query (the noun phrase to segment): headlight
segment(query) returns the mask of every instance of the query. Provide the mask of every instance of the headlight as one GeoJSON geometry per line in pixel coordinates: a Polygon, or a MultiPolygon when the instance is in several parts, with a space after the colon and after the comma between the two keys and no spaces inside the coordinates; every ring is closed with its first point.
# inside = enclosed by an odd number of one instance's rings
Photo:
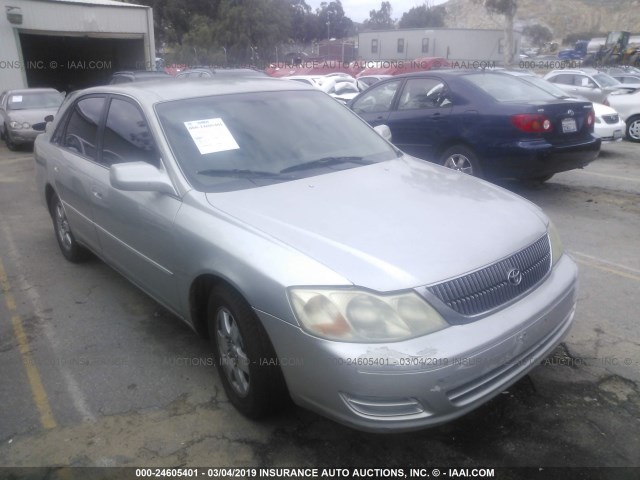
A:
{"type": "Polygon", "coordinates": [[[564,252],[563,246],[559,235],[556,228],[553,223],[549,221],[548,229],[548,233],[550,241],[551,248],[552,262],[552,266],[555,265],[564,252]]]}
{"type": "Polygon", "coordinates": [[[378,295],[364,291],[315,288],[292,288],[288,293],[295,313],[303,328],[313,335],[332,340],[355,342],[380,342],[397,341],[428,334],[446,328],[448,325],[438,313],[415,293],[409,293],[394,295],[378,295]]]}
{"type": "Polygon", "coordinates": [[[22,128],[22,124],[18,122],[15,121],[11,121],[9,124],[9,126],[13,129],[20,129],[22,128]]]}

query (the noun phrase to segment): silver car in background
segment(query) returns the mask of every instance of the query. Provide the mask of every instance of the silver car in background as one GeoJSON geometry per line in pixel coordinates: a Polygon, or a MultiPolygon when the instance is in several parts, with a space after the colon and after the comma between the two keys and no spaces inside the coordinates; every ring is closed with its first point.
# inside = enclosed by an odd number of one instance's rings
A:
{"type": "Polygon", "coordinates": [[[311,86],[274,79],[241,78],[216,81],[142,83],[91,88],[73,96],[35,143],[38,189],[51,214],[59,247],[68,261],[80,261],[89,249],[196,330],[210,337],[224,389],[235,407],[250,418],[260,418],[286,405],[288,396],[299,405],[358,429],[384,432],[418,429],[453,420],[486,402],[530,371],[560,343],[572,325],[576,299],[576,265],[563,251],[556,230],[538,207],[503,189],[470,176],[404,155],[345,107],[311,86]]]}
{"type": "Polygon", "coordinates": [[[31,145],[42,131],[33,128],[34,124],[43,124],[47,116],[55,114],[64,98],[63,94],[52,88],[33,88],[29,89],[9,90],[0,94],[0,136],[5,142],[9,150],[15,150],[22,145],[31,145]]]}

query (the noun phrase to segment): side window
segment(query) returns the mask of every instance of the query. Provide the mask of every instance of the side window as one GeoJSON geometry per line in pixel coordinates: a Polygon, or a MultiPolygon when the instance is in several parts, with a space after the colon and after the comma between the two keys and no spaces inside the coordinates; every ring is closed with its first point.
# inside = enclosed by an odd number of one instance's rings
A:
{"type": "Polygon", "coordinates": [[[97,159],[97,135],[98,127],[105,103],[105,97],[91,97],[82,99],[75,104],[72,108],[69,118],[62,140],[62,146],[94,161],[97,159]]]}
{"type": "Polygon", "coordinates": [[[422,41],[422,53],[429,53],[429,38],[423,38],[422,41]]]}
{"type": "Polygon", "coordinates": [[[137,106],[130,102],[113,97],[110,104],[105,126],[102,147],[102,163],[108,166],[117,163],[140,161],[144,161],[155,166],[159,166],[159,156],[156,151],[152,137],[146,121],[137,106]]]}
{"type": "Polygon", "coordinates": [[[575,78],[575,85],[583,87],[594,87],[596,86],[595,82],[588,77],[583,75],[576,75],[575,78]]]}
{"type": "Polygon", "coordinates": [[[400,80],[396,80],[378,85],[360,97],[354,103],[352,108],[355,113],[373,113],[390,111],[395,94],[401,82],[400,80]]]}
{"type": "Polygon", "coordinates": [[[573,85],[574,83],[574,76],[571,74],[559,74],[549,79],[551,82],[560,84],[569,85],[573,85]]]}
{"type": "Polygon", "coordinates": [[[437,108],[452,105],[448,97],[445,84],[438,79],[432,78],[419,78],[415,79],[409,79],[406,83],[399,100],[398,110],[437,108]]]}

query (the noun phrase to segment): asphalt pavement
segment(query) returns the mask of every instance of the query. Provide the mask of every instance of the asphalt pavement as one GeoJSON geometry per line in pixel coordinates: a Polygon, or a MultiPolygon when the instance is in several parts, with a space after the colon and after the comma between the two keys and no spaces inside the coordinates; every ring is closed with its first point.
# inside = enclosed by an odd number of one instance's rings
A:
{"type": "Polygon", "coordinates": [[[502,182],[503,186],[541,206],[556,224],[568,252],[580,266],[580,292],[574,326],[565,342],[533,372],[493,400],[463,418],[437,428],[406,434],[376,435],[357,432],[294,406],[268,421],[256,422],[245,419],[226,401],[207,342],[97,258],[79,265],[67,263],[59,252],[50,219],[36,192],[33,153],[0,150],[0,466],[303,467],[379,466],[384,468],[435,465],[451,468],[494,467],[640,467],[640,248],[640,144],[622,143],[604,146],[600,158],[584,170],[561,173],[542,185],[502,182]]]}

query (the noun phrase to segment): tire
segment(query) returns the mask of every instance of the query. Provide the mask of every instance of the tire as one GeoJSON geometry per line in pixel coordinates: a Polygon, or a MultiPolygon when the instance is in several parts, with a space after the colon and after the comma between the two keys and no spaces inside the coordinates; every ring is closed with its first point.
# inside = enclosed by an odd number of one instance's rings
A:
{"type": "Polygon", "coordinates": [[[244,415],[253,419],[263,418],[289,405],[289,399],[286,387],[276,354],[266,332],[250,306],[237,292],[222,286],[214,286],[209,296],[207,318],[209,335],[216,357],[216,365],[225,391],[231,403],[244,415]]]}
{"type": "Polygon", "coordinates": [[[476,154],[468,147],[462,145],[458,145],[448,148],[442,155],[440,161],[441,165],[451,169],[463,172],[482,179],[482,170],[476,154]]]}
{"type": "Polygon", "coordinates": [[[4,129],[4,140],[7,147],[10,151],[16,151],[18,150],[18,146],[11,138],[10,132],[5,124],[4,129]]]}
{"type": "Polygon", "coordinates": [[[50,212],[52,219],[57,242],[64,257],[69,261],[73,263],[78,263],[84,260],[89,256],[89,252],[76,241],[70,228],[63,205],[58,196],[54,193],[50,203],[50,212]]]}
{"type": "Polygon", "coordinates": [[[640,143],[640,115],[636,115],[627,120],[626,135],[627,139],[632,142],[640,143]]]}

